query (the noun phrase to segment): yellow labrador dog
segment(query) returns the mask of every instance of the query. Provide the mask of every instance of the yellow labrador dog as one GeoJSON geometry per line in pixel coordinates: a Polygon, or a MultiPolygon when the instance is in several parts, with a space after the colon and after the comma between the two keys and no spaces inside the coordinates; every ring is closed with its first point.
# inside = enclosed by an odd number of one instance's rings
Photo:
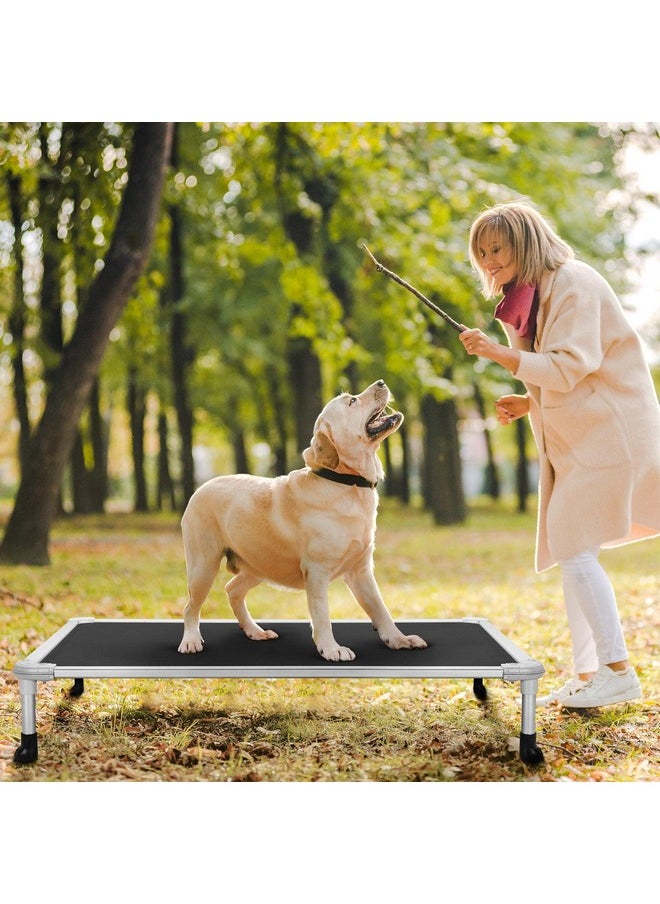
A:
{"type": "Polygon", "coordinates": [[[398,429],[404,418],[400,412],[388,410],[391,394],[384,381],[378,380],[358,395],[343,394],[328,402],[317,419],[310,447],[303,452],[304,468],[276,478],[243,475],[221,476],[205,483],[192,495],[182,520],[189,598],[184,610],[184,633],[179,648],[180,653],[201,652],[200,611],[217,575],[223,556],[234,575],[225,588],[238,624],[251,640],[276,639],[276,632],[263,630],[251,617],[245,599],[247,592],[263,581],[283,587],[306,590],[314,643],[323,659],[334,661],[354,660],[354,651],[335,642],[329,613],[328,588],[331,581],[341,576],[372,622],[384,644],[394,649],[427,647],[421,636],[403,634],[395,625],[385,605],[372,571],[378,497],[375,485],[384,473],[376,451],[384,438],[398,429]]]}

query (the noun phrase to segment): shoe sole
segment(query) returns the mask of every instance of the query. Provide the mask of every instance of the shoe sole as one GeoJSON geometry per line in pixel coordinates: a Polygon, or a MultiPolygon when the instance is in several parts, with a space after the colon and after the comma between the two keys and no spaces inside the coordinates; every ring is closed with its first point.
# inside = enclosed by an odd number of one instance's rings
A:
{"type": "Polygon", "coordinates": [[[619,703],[629,702],[642,698],[641,688],[639,691],[625,691],[610,697],[606,700],[596,703],[576,704],[563,701],[562,706],[567,709],[578,709],[597,708],[603,706],[619,703]]]}
{"type": "Polygon", "coordinates": [[[568,699],[569,695],[561,696],[561,697],[551,694],[537,697],[536,706],[539,707],[546,707],[552,705],[558,704],[563,705],[564,701],[568,699]]]}
{"type": "Polygon", "coordinates": [[[553,697],[551,698],[545,697],[543,698],[537,698],[536,703],[537,707],[547,707],[561,702],[559,699],[553,697]]]}
{"type": "Polygon", "coordinates": [[[544,697],[536,697],[536,708],[543,708],[556,705],[563,705],[565,698],[561,699],[553,697],[544,697]]]}

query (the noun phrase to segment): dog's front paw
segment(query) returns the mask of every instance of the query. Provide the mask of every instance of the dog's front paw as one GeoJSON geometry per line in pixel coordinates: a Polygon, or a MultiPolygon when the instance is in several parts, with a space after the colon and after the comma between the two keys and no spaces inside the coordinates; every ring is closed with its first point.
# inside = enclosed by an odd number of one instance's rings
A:
{"type": "Polygon", "coordinates": [[[355,659],[355,653],[350,648],[340,646],[336,644],[325,648],[317,648],[320,654],[326,661],[351,661],[355,659]]]}
{"type": "Polygon", "coordinates": [[[185,633],[178,648],[178,652],[183,653],[195,653],[203,651],[203,639],[198,631],[196,634],[192,634],[185,633]]]}
{"type": "Polygon", "coordinates": [[[242,627],[242,629],[246,635],[250,640],[261,641],[274,639],[278,639],[278,635],[275,631],[268,629],[262,629],[258,624],[254,623],[254,624],[246,627],[242,627]]]}
{"type": "Polygon", "coordinates": [[[414,648],[419,649],[426,648],[428,645],[426,641],[421,637],[417,635],[408,635],[403,637],[407,642],[406,646],[409,648],[414,648]]]}
{"type": "Polygon", "coordinates": [[[392,637],[382,637],[383,642],[390,648],[395,650],[402,649],[422,649],[428,646],[427,642],[417,635],[406,635],[400,633],[392,637]]]}

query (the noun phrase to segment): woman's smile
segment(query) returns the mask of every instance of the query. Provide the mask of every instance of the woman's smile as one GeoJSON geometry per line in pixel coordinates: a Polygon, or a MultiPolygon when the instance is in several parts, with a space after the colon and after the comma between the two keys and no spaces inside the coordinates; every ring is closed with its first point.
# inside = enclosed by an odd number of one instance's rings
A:
{"type": "Polygon", "coordinates": [[[482,265],[497,287],[503,287],[514,281],[517,274],[517,268],[514,261],[513,250],[510,244],[494,237],[484,241],[483,245],[479,250],[482,265]]]}

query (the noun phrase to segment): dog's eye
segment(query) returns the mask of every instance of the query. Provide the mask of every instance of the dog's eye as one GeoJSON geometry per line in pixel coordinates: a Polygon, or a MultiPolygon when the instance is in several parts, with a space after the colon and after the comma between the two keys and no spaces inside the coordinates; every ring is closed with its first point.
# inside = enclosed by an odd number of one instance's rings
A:
{"type": "Polygon", "coordinates": [[[358,402],[357,398],[353,396],[349,400],[349,406],[353,405],[353,404],[358,402]]]}

